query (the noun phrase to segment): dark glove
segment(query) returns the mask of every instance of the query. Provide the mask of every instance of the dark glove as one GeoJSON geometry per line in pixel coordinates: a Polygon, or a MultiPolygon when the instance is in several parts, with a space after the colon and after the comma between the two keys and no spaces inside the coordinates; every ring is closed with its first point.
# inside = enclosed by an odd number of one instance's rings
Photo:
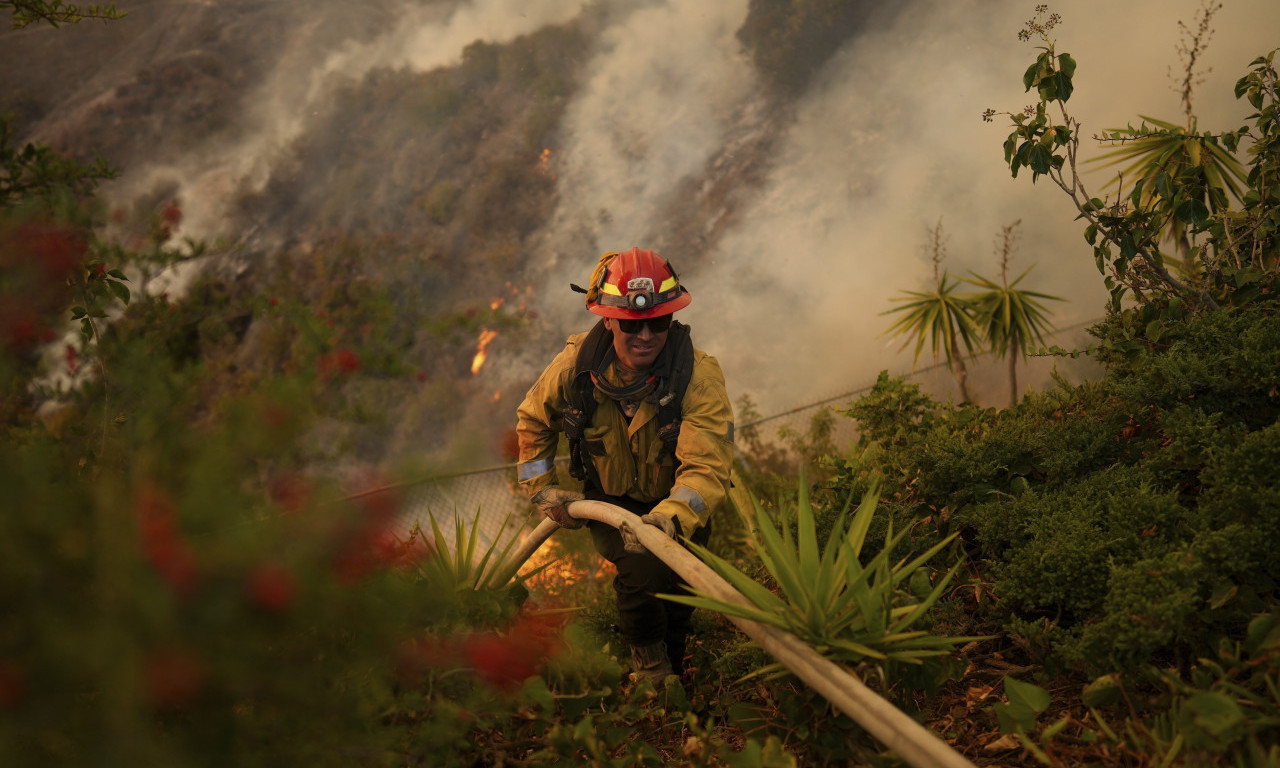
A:
{"type": "Polygon", "coordinates": [[[563,528],[575,529],[582,526],[583,522],[572,517],[568,511],[568,505],[573,502],[583,500],[583,494],[553,486],[548,486],[539,491],[531,498],[531,502],[547,517],[555,522],[563,528]]]}
{"type": "MultiPolygon", "coordinates": [[[[654,526],[665,533],[669,538],[677,539],[680,534],[679,526],[672,517],[655,512],[651,512],[639,518],[643,523],[654,526]]],[[[640,541],[628,523],[623,523],[618,529],[624,543],[624,550],[633,553],[642,553],[648,551],[640,541]]]]}

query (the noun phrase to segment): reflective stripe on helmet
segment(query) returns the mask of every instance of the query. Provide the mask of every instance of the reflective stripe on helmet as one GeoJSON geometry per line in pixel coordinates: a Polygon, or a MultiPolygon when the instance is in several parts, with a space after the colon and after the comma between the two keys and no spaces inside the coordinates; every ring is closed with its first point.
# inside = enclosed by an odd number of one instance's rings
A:
{"type": "MultiPolygon", "coordinates": [[[[597,299],[597,304],[607,306],[630,307],[631,303],[626,296],[616,295],[605,296],[601,294],[597,299]]],[[[653,299],[653,307],[675,299],[679,299],[683,292],[677,285],[676,289],[654,294],[653,299]]]]}

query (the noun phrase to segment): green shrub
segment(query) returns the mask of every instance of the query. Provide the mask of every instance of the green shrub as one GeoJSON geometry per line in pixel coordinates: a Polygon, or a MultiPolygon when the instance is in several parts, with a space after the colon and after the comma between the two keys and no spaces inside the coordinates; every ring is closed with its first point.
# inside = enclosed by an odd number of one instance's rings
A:
{"type": "Polygon", "coordinates": [[[1130,364],[1119,364],[1113,369],[1108,385],[1110,390],[1127,401],[1167,410],[1184,403],[1206,414],[1221,414],[1225,425],[1241,421],[1251,430],[1273,423],[1280,414],[1280,398],[1273,394],[1275,371],[1280,369],[1280,319],[1275,301],[1254,304],[1240,309],[1227,309],[1209,314],[1192,322],[1161,352],[1143,355],[1130,364]]]}
{"type": "Polygon", "coordinates": [[[957,531],[996,595],[987,615],[1032,644],[1047,665],[1097,672],[1137,669],[1148,663],[1184,665],[1223,638],[1241,633],[1252,615],[1273,606],[1280,572],[1270,551],[1277,538],[1280,495],[1271,467],[1280,459],[1274,374],[1279,367],[1280,329],[1270,304],[1194,317],[1170,339],[1168,349],[1146,348],[1115,362],[1107,380],[1028,396],[1015,408],[999,412],[942,408],[920,400],[907,385],[885,379],[849,409],[864,429],[863,445],[836,473],[833,492],[857,487],[876,471],[896,480],[895,494],[905,513],[938,526],[918,525],[922,545],[945,532],[957,531]]]}

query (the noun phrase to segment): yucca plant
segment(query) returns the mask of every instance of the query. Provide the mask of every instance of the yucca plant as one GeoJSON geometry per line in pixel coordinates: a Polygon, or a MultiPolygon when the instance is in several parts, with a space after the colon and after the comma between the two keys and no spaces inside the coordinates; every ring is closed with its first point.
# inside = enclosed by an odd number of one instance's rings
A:
{"type": "Polygon", "coordinates": [[[958,282],[950,280],[949,275],[939,267],[945,256],[945,239],[940,221],[929,233],[929,248],[934,269],[935,285],[933,292],[904,291],[903,295],[890,300],[904,303],[880,314],[905,313],[884,334],[907,337],[900,349],[905,349],[915,339],[913,365],[918,362],[926,340],[930,341],[932,354],[935,360],[941,356],[956,379],[961,402],[972,402],[967,386],[967,372],[960,347],[962,343],[966,353],[972,355],[979,332],[973,321],[974,309],[966,297],[957,293],[958,282]]]}
{"type": "Polygon", "coordinates": [[[1133,184],[1132,201],[1143,210],[1164,212],[1165,216],[1165,237],[1188,259],[1183,271],[1192,272],[1188,223],[1199,224],[1230,207],[1229,197],[1242,200],[1247,173],[1244,167],[1213,133],[1197,134],[1193,127],[1184,128],[1175,124],[1144,115],[1140,128],[1109,129],[1104,137],[1120,145],[1092,160],[1104,167],[1124,165],[1116,182],[1117,192],[1125,179],[1133,184]]]}
{"type": "MultiPolygon", "coordinates": [[[[949,535],[915,558],[892,561],[892,553],[907,531],[895,533],[890,523],[882,549],[864,564],[859,556],[877,508],[879,485],[873,484],[850,519],[848,503],[836,521],[825,547],[820,552],[812,506],[802,477],[796,507],[797,533],[784,523],[780,529],[753,496],[757,528],[752,533],[750,544],[778,585],[778,594],[751,579],[727,561],[696,544],[688,545],[705,563],[746,597],[751,606],[723,601],[693,589],[693,595],[664,595],[669,600],[773,626],[796,635],[832,661],[857,667],[872,665],[886,679],[888,665],[895,663],[921,665],[927,658],[948,655],[960,644],[979,638],[938,636],[913,628],[945,592],[957,572],[958,563],[929,589],[924,565],[950,543],[956,534],[949,535]]],[[[773,663],[753,673],[776,677],[786,672],[781,664],[773,663]]]]}
{"type": "Polygon", "coordinates": [[[1016,287],[1031,270],[1031,267],[1011,281],[1009,277],[1009,266],[1016,237],[1016,229],[1020,221],[1003,227],[997,242],[997,251],[1001,259],[1001,284],[972,272],[964,281],[983,289],[968,296],[975,313],[975,323],[985,337],[992,352],[999,358],[1007,358],[1010,389],[1010,408],[1017,404],[1018,398],[1016,367],[1018,360],[1026,356],[1030,342],[1034,340],[1044,345],[1044,334],[1052,331],[1053,327],[1046,309],[1040,300],[1063,301],[1059,297],[1036,291],[1016,287]]]}
{"type": "MultiPolygon", "coordinates": [[[[433,538],[429,541],[417,522],[408,537],[411,543],[416,537],[426,544],[431,553],[418,564],[419,572],[426,581],[441,588],[466,589],[477,591],[502,589],[516,574],[508,562],[512,551],[518,543],[519,528],[504,540],[501,536],[482,550],[479,539],[480,509],[468,526],[461,515],[454,515],[454,528],[451,547],[434,514],[428,511],[433,538]]],[[[519,585],[552,563],[548,562],[536,569],[517,577],[515,584],[519,585]]],[[[505,531],[510,521],[509,515],[499,530],[505,531]]]]}

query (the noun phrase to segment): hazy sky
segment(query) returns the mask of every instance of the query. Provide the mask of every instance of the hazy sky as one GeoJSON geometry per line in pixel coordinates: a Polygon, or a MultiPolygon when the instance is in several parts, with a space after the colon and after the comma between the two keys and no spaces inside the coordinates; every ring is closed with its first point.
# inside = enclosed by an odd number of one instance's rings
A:
{"type": "MultiPolygon", "coordinates": [[[[769,175],[735,225],[710,253],[667,252],[694,293],[694,302],[680,317],[695,327],[697,344],[721,359],[733,397],[749,391],[767,413],[869,384],[880,369],[908,370],[911,356],[881,334],[893,321],[882,315],[899,291],[927,289],[933,280],[924,247],[927,230],[940,220],[948,237],[947,268],[955,275],[970,269],[997,277],[993,241],[1002,226],[1022,220],[1014,270],[1036,266],[1024,285],[1071,299],[1053,308],[1060,327],[1099,317],[1105,295],[1067,198],[1046,180],[1011,179],[1002,161],[1005,118],[984,124],[983,109],[1018,110],[1032,101],[1020,78],[1037,51],[1016,37],[1036,3],[1019,0],[919,0],[846,45],[821,73],[777,147],[769,175]]],[[[592,319],[566,284],[585,281],[600,251],[629,248],[660,228],[659,207],[673,189],[737,143],[762,106],[753,72],[734,35],[745,17],[748,0],[616,0],[585,84],[567,111],[562,144],[556,151],[560,206],[528,256],[528,281],[538,286],[547,347],[505,351],[485,368],[488,391],[529,381],[567,334],[586,328],[592,319]]],[[[191,153],[182,167],[153,168],[139,174],[143,189],[159,178],[181,179],[185,235],[216,236],[224,202],[242,181],[265,182],[273,159],[320,106],[331,78],[357,78],[377,67],[431,68],[451,64],[476,39],[502,42],[581,13],[585,0],[477,0],[446,14],[412,2],[386,35],[365,43],[320,50],[303,30],[285,46],[281,70],[265,81],[248,141],[191,153]]],[[[1070,107],[1088,134],[1149,115],[1180,121],[1182,112],[1173,84],[1180,72],[1178,20],[1193,22],[1200,0],[1063,0],[1050,6],[1064,18],[1055,33],[1058,48],[1080,62],[1070,107]]],[[[1202,129],[1235,127],[1247,112],[1232,96],[1232,87],[1251,59],[1280,45],[1280,1],[1228,0],[1217,14],[1194,101],[1202,129]]],[[[1095,171],[1086,178],[1098,194],[1108,177],[1095,171]]]]}
{"type": "MultiPolygon", "coordinates": [[[[993,240],[1003,225],[1022,220],[1014,274],[1036,265],[1024,284],[1071,300],[1053,307],[1059,327],[1101,316],[1105,293],[1068,199],[1046,180],[1011,179],[1001,157],[1006,121],[982,122],[983,109],[1018,110],[1032,101],[1020,78],[1037,51],[1016,37],[1035,4],[1002,0],[960,0],[953,2],[918,2],[838,54],[807,97],[781,146],[770,178],[739,225],[709,255],[669,254],[682,268],[696,301],[681,317],[695,327],[697,343],[722,360],[733,396],[750,391],[766,412],[869,384],[881,368],[908,369],[911,356],[881,334],[892,320],[881,315],[897,292],[931,287],[931,268],[923,250],[927,229],[940,220],[949,238],[947,266],[954,275],[970,269],[999,278],[993,240]]],[[[592,66],[595,77],[570,112],[558,237],[550,239],[548,297],[568,279],[585,280],[592,253],[571,253],[589,230],[609,249],[645,244],[629,240],[651,228],[655,201],[686,174],[698,174],[732,127],[733,106],[751,99],[755,86],[732,37],[745,12],[746,0],[713,3],[672,1],[630,16],[592,66]],[[569,268],[566,255],[584,262],[569,268]]],[[[1050,4],[1064,19],[1055,32],[1058,52],[1070,52],[1079,63],[1070,107],[1087,134],[1136,120],[1141,113],[1179,122],[1183,116],[1173,77],[1180,76],[1178,19],[1191,23],[1200,4],[1192,0],[1165,0],[1122,3],[1078,0],[1050,4]]],[[[1232,96],[1232,86],[1252,58],[1280,45],[1280,2],[1229,0],[1217,16],[1194,102],[1202,129],[1235,127],[1247,112],[1232,96]]],[[[567,331],[588,323],[576,295],[563,295],[567,331]]],[[[1093,171],[1086,178],[1097,195],[1107,174],[1093,171]]]]}

